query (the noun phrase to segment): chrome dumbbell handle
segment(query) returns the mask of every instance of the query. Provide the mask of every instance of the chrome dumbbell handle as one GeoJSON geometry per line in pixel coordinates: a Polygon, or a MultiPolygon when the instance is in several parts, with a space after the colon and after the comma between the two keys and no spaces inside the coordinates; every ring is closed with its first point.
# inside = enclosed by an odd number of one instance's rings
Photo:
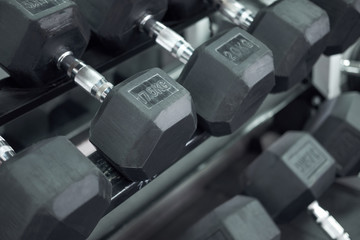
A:
{"type": "Polygon", "coordinates": [[[57,67],[65,71],[70,78],[72,79],[85,90],[101,102],[103,102],[112,88],[113,88],[113,85],[105,79],[105,77],[99,73],[94,69],[80,60],[76,59],[71,51],[67,51],[62,54],[57,60],[57,67]]]}
{"type": "Polygon", "coordinates": [[[360,76],[360,63],[359,61],[355,61],[344,59],[340,61],[341,67],[341,71],[348,74],[360,76]]]}
{"type": "Polygon", "coordinates": [[[316,221],[321,227],[328,235],[331,239],[338,240],[350,240],[350,236],[349,235],[335,218],[329,214],[329,212],[322,208],[317,201],[315,201],[308,206],[308,210],[315,219],[316,221]]]}
{"type": "Polygon", "coordinates": [[[13,149],[5,140],[5,139],[0,136],[0,165],[4,162],[8,160],[15,155],[15,151],[13,149]]]}
{"type": "Polygon", "coordinates": [[[240,26],[245,29],[248,29],[253,22],[254,21],[254,17],[253,13],[249,10],[242,4],[236,0],[214,0],[215,2],[219,4],[220,8],[219,11],[227,18],[232,22],[237,25],[240,26]]]}
{"type": "Polygon", "coordinates": [[[173,56],[185,64],[188,62],[194,51],[192,47],[185,39],[175,32],[161,23],[155,20],[152,15],[145,15],[139,22],[140,30],[146,32],[151,38],[155,39],[156,42],[173,56]]]}

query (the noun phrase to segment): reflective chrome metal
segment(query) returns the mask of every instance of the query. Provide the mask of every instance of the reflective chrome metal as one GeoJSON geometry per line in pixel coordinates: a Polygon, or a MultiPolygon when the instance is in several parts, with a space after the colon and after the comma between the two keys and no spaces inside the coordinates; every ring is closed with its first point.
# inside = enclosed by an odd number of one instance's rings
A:
{"type": "Polygon", "coordinates": [[[99,73],[97,71],[80,60],[76,59],[70,51],[67,51],[60,56],[57,61],[57,65],[59,69],[66,71],[67,75],[72,79],[79,85],[89,93],[101,102],[103,102],[112,88],[113,88],[113,85],[105,79],[105,77],[99,73]]]}
{"type": "Polygon", "coordinates": [[[253,22],[254,20],[254,16],[252,12],[239,2],[235,0],[215,0],[220,6],[220,12],[232,22],[237,25],[245,29],[248,29],[253,22]]]}
{"type": "Polygon", "coordinates": [[[359,61],[355,61],[344,59],[345,60],[341,60],[340,65],[341,63],[341,70],[346,73],[354,75],[360,76],[360,63],[359,61]]]}
{"type": "Polygon", "coordinates": [[[192,47],[185,39],[175,32],[161,23],[157,21],[150,15],[147,15],[139,21],[140,29],[148,34],[150,37],[155,39],[155,41],[167,51],[172,54],[172,56],[178,59],[183,63],[186,64],[189,60],[194,51],[192,47]]]}
{"type": "Polygon", "coordinates": [[[349,234],[345,232],[343,227],[338,223],[334,217],[329,214],[329,212],[322,208],[317,201],[312,202],[308,207],[308,211],[315,217],[316,221],[321,227],[331,238],[331,239],[342,240],[350,240],[350,238],[349,234]]]}
{"type": "Polygon", "coordinates": [[[11,146],[7,143],[5,139],[0,136],[0,165],[4,162],[8,160],[15,155],[15,152],[11,146]]]}

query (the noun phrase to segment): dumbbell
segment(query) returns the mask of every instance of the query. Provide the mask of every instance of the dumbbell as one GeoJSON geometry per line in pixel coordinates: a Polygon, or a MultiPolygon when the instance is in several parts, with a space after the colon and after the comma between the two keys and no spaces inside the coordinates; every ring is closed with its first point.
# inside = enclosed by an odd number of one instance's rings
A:
{"type": "Polygon", "coordinates": [[[329,100],[322,104],[316,114],[310,119],[305,127],[333,157],[336,161],[337,165],[337,174],[341,176],[356,174],[360,171],[360,112],[359,108],[360,104],[360,94],[357,92],[347,92],[334,99],[329,100]]]}
{"type": "Polygon", "coordinates": [[[275,220],[279,222],[285,222],[290,220],[312,202],[321,196],[325,190],[329,188],[335,179],[335,161],[319,143],[307,133],[293,131],[286,133],[263,152],[245,171],[245,177],[246,181],[245,192],[249,195],[259,199],[264,206],[275,220]]]}
{"type": "Polygon", "coordinates": [[[0,139],[0,187],[2,194],[0,201],[0,239],[8,240],[29,239],[74,239],[78,240],[87,238],[100,220],[111,202],[111,185],[99,169],[94,165],[83,155],[64,137],[57,137],[39,142],[15,155],[14,151],[1,136],[0,139]]]}
{"type": "Polygon", "coordinates": [[[25,80],[34,83],[45,83],[54,76],[53,72],[64,72],[79,85],[98,100],[103,103],[92,122],[90,129],[90,141],[129,179],[135,181],[148,179],[160,173],[171,165],[179,156],[185,145],[195,131],[197,121],[190,93],[159,69],[152,69],[133,76],[115,87],[100,74],[80,60],[75,57],[85,49],[89,34],[75,4],[70,1],[45,1],[0,0],[0,36],[7,36],[0,39],[0,63],[10,71],[11,75],[19,81],[25,80]],[[17,23],[16,29],[9,23],[17,23]]]}
{"type": "MultiPolygon", "coordinates": [[[[312,58],[314,59],[309,63],[313,64],[319,56],[318,54],[323,47],[326,47],[323,52],[327,55],[331,55],[341,53],[345,51],[350,46],[360,37],[360,31],[359,27],[360,21],[360,1],[358,0],[309,0],[310,1],[318,6],[326,12],[329,18],[330,24],[330,31],[328,36],[314,47],[319,49],[314,52],[312,58]]],[[[324,28],[326,24],[319,19],[314,24],[313,29],[309,28],[306,33],[309,41],[313,41],[315,37],[319,37],[321,24],[324,28]],[[319,27],[318,30],[314,29],[315,25],[319,27]]],[[[240,21],[248,16],[249,13],[238,7],[238,11],[234,11],[233,16],[240,21]],[[245,12],[245,16],[241,12],[245,12]]],[[[293,12],[301,9],[304,13],[303,18],[309,17],[310,12],[306,13],[306,7],[300,8],[300,4],[310,4],[305,2],[301,3],[301,1],[292,0],[293,4],[297,2],[298,6],[294,5],[293,12]]],[[[262,40],[255,32],[258,32],[254,28],[250,27],[250,31],[255,36],[262,40]]],[[[282,4],[272,0],[275,9],[277,4],[282,4]]],[[[264,20],[259,20],[255,19],[255,25],[257,21],[266,21],[264,20]]],[[[286,2],[292,2],[287,0],[279,0],[286,2]]],[[[288,14],[291,14],[290,8],[288,14]]],[[[264,19],[264,16],[259,17],[264,19]]],[[[263,1],[257,0],[263,3],[263,1]]],[[[308,5],[308,6],[310,10],[310,5],[308,5]]],[[[326,35],[323,32],[322,35],[326,35]]],[[[235,0],[228,0],[231,1],[235,0]]]]}
{"type": "Polygon", "coordinates": [[[145,32],[151,37],[155,39],[157,43],[186,65],[178,81],[191,93],[198,114],[201,127],[213,135],[220,136],[232,133],[237,129],[253,115],[273,87],[273,58],[270,50],[263,44],[241,29],[235,28],[226,33],[213,38],[195,50],[181,36],[157,21],[167,9],[167,0],[133,0],[113,1],[77,0],[81,11],[88,20],[94,32],[111,46],[115,46],[120,49],[125,49],[129,43],[143,35],[141,31],[145,32]]]}
{"type": "Polygon", "coordinates": [[[327,43],[327,47],[324,52],[326,55],[330,55],[342,53],[358,40],[360,36],[360,1],[358,0],[310,0],[323,9],[328,13],[330,20],[331,32],[327,43]]]}
{"type": "Polygon", "coordinates": [[[182,240],[206,240],[210,239],[233,240],[280,240],[280,231],[260,203],[255,199],[248,197],[238,195],[229,200],[218,207],[205,216],[188,229],[177,239],[182,240]]]}
{"type": "Polygon", "coordinates": [[[254,16],[253,12],[245,5],[235,0],[182,1],[183,8],[179,7],[180,3],[175,0],[174,6],[170,5],[169,8],[176,8],[172,12],[188,9],[196,2],[201,2],[205,4],[217,6],[222,14],[233,23],[247,30],[255,37],[261,41],[271,49],[274,55],[275,72],[276,82],[273,92],[280,92],[285,91],[292,87],[306,78],[311,71],[313,66],[325,48],[330,26],[329,19],[325,11],[321,9],[316,5],[307,0],[284,0],[278,1],[268,6],[258,9],[259,12],[254,16]]]}
{"type": "Polygon", "coordinates": [[[327,151],[310,135],[304,132],[287,132],[276,141],[257,158],[250,165],[245,171],[245,193],[250,196],[257,198],[273,218],[279,223],[285,223],[290,221],[302,211],[307,210],[314,216],[318,223],[322,225],[329,235],[334,233],[348,240],[348,234],[344,232],[337,232],[336,225],[340,225],[329,213],[320,206],[316,200],[330,187],[335,180],[335,176],[336,168],[335,161],[327,151]]]}

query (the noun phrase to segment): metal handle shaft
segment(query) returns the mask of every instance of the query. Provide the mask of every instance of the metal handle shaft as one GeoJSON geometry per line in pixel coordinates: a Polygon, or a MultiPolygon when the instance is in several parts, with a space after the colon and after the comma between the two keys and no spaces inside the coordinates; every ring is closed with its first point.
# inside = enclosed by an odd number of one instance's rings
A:
{"type": "Polygon", "coordinates": [[[5,139],[0,136],[0,165],[4,162],[8,160],[15,155],[15,152],[11,146],[7,143],[5,139]]]}
{"type": "Polygon", "coordinates": [[[346,73],[354,75],[360,76],[360,62],[358,61],[346,60],[346,59],[341,61],[341,70],[346,73]]]}
{"type": "Polygon", "coordinates": [[[308,207],[308,211],[315,217],[316,221],[321,227],[328,235],[331,239],[342,240],[350,240],[350,238],[349,234],[345,232],[343,227],[338,223],[334,217],[329,214],[329,212],[322,208],[317,201],[312,202],[308,207]]]}
{"type": "Polygon", "coordinates": [[[246,8],[246,7],[236,0],[215,0],[215,2],[219,4],[221,13],[232,22],[246,30],[250,27],[254,20],[254,16],[252,12],[246,8]]]}
{"type": "Polygon", "coordinates": [[[59,69],[66,71],[67,75],[90,94],[101,102],[103,102],[112,88],[113,88],[113,85],[105,79],[105,77],[99,73],[97,71],[80,60],[79,60],[74,57],[72,52],[68,51],[60,56],[57,60],[57,65],[59,69]]]}
{"type": "Polygon", "coordinates": [[[191,45],[183,38],[178,34],[172,30],[161,23],[157,21],[150,15],[147,15],[139,21],[141,30],[146,32],[150,37],[155,39],[156,43],[158,44],[180,61],[185,64],[188,62],[194,51],[191,45]]]}

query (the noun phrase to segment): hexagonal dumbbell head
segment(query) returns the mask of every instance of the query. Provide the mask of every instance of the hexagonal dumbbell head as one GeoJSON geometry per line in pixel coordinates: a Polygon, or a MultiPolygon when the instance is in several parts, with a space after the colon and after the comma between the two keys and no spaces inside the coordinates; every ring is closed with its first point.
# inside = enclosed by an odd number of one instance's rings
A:
{"type": "Polygon", "coordinates": [[[324,54],[329,55],[338,54],[343,52],[355,42],[360,36],[360,0],[310,0],[313,2],[325,10],[326,10],[330,18],[331,30],[330,36],[324,54]]]}
{"type": "Polygon", "coordinates": [[[155,19],[160,19],[166,14],[168,1],[166,0],[123,0],[119,1],[115,0],[105,0],[101,1],[93,0],[75,0],[79,6],[80,10],[88,21],[93,31],[103,40],[112,47],[116,47],[125,50],[137,45],[147,39],[142,33],[138,31],[138,20],[145,14],[149,14],[153,15],[155,19]]]}
{"type": "Polygon", "coordinates": [[[326,189],[328,189],[335,179],[335,173],[336,169],[334,159],[321,147],[319,143],[308,134],[299,132],[288,132],[279,139],[258,157],[249,167],[246,171],[246,193],[260,200],[260,201],[272,216],[278,221],[287,221],[294,217],[308,205],[323,194],[326,189]]]}
{"type": "Polygon", "coordinates": [[[220,206],[204,217],[182,235],[178,240],[207,240],[211,239],[232,240],[280,240],[280,232],[279,230],[268,214],[258,201],[252,198],[243,196],[236,196],[220,206]]]}
{"type": "Polygon", "coordinates": [[[140,73],[132,77],[115,87],[108,96],[103,103],[92,123],[90,133],[90,141],[100,149],[125,176],[134,181],[148,179],[160,173],[173,164],[196,129],[196,115],[189,92],[170,78],[161,69],[153,69],[146,72],[140,73]]]}
{"type": "Polygon", "coordinates": [[[307,77],[311,70],[314,63],[318,59],[325,48],[328,35],[330,28],[330,23],[326,12],[314,4],[306,0],[284,0],[276,2],[268,7],[261,10],[257,15],[249,30],[253,35],[269,47],[273,52],[275,65],[276,85],[272,92],[279,92],[287,90],[307,77]]]}
{"type": "Polygon", "coordinates": [[[0,188],[3,192],[0,202],[1,213],[0,218],[0,238],[9,240],[18,239],[86,239],[103,215],[110,202],[111,194],[111,184],[100,171],[67,140],[62,137],[56,137],[39,143],[19,153],[0,166],[0,188]]]}
{"type": "Polygon", "coordinates": [[[230,31],[213,38],[195,50],[179,78],[179,82],[190,91],[194,101],[201,125],[209,132],[213,135],[218,136],[231,133],[237,129],[249,119],[257,110],[274,85],[274,69],[272,53],[267,47],[249,34],[238,28],[234,28],[230,31]]]}
{"type": "Polygon", "coordinates": [[[0,0],[0,64],[10,71],[13,78],[17,80],[21,85],[28,86],[34,86],[42,85],[61,76],[63,74],[57,70],[55,63],[57,52],[66,49],[70,50],[77,56],[81,55],[86,48],[89,36],[89,30],[84,23],[75,4],[68,0],[49,0],[45,1],[39,0],[30,1],[24,0],[0,0]]]}
{"type": "Polygon", "coordinates": [[[308,123],[306,127],[313,135],[335,159],[337,163],[337,173],[342,176],[359,173],[360,167],[360,148],[359,150],[360,142],[360,112],[359,108],[360,104],[360,94],[356,92],[346,93],[335,99],[325,102],[321,107],[319,111],[308,123]]]}

